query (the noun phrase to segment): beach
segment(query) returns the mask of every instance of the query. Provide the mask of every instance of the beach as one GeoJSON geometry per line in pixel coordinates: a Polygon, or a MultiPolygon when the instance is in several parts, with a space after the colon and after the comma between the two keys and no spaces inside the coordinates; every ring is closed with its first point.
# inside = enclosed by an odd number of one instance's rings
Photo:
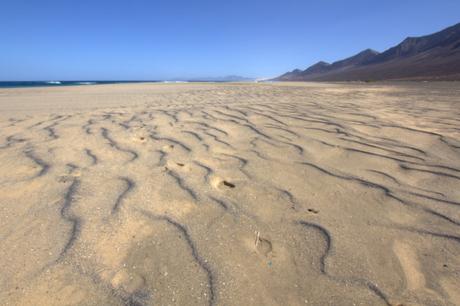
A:
{"type": "Polygon", "coordinates": [[[460,88],[456,82],[408,82],[404,83],[258,83],[120,84],[0,89],[0,305],[444,305],[460,305],[460,103],[460,88]]]}

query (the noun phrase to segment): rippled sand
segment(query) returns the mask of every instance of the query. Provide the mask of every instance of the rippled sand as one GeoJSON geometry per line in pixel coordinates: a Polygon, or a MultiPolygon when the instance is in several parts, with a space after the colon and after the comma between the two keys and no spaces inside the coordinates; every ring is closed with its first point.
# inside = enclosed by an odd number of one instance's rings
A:
{"type": "Polygon", "coordinates": [[[0,90],[0,305],[460,305],[460,87],[458,83],[358,84],[134,84],[0,90]]]}

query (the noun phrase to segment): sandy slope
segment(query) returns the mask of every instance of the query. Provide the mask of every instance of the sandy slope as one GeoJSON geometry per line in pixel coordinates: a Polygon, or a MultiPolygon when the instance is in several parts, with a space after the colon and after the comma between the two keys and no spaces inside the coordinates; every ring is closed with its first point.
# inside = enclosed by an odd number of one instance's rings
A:
{"type": "Polygon", "coordinates": [[[409,305],[460,305],[460,178],[460,88],[454,83],[389,85],[266,84],[186,84],[176,85],[142,84],[0,90],[0,305],[409,305]]]}

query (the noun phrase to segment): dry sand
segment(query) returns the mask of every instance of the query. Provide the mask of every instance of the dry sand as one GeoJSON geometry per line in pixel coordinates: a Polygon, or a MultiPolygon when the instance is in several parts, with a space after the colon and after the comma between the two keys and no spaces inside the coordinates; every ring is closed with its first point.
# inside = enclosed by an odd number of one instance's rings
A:
{"type": "Polygon", "coordinates": [[[134,84],[0,90],[0,305],[460,305],[460,86],[456,83],[402,84],[179,84],[134,84]]]}

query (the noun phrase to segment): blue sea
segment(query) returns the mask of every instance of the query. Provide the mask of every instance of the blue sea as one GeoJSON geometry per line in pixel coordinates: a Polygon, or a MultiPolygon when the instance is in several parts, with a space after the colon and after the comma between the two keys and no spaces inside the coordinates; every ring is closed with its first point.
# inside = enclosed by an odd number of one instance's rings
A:
{"type": "Polygon", "coordinates": [[[129,83],[162,82],[160,81],[0,81],[0,88],[8,88],[31,87],[44,87],[44,86],[48,87],[71,86],[87,85],[110,84],[129,83]]]}

